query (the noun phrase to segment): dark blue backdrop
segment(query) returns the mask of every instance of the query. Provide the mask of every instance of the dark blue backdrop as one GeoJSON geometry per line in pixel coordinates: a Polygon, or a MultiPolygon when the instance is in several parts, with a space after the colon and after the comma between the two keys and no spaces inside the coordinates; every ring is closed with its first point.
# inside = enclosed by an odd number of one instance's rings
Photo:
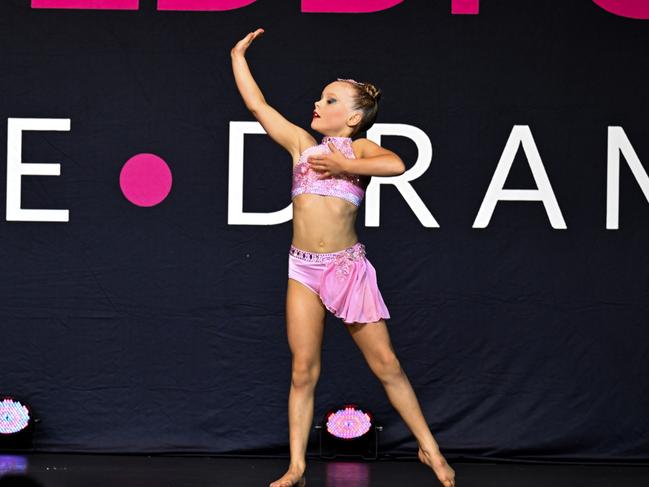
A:
{"type": "MultiPolygon", "coordinates": [[[[649,448],[648,313],[649,283],[649,204],[623,156],[621,160],[619,229],[606,229],[608,126],[622,126],[644,167],[649,167],[647,67],[649,21],[616,17],[588,1],[482,1],[479,15],[451,15],[449,1],[406,1],[390,10],[368,14],[301,14],[299,1],[259,1],[243,9],[224,12],[155,12],[155,2],[142,2],[139,11],[32,10],[27,0],[8,0],[0,4],[0,118],[70,118],[70,131],[23,131],[22,162],[60,162],[61,175],[22,177],[22,208],[69,208],[69,222],[0,221],[0,392],[27,400],[42,421],[36,437],[37,450],[49,451],[118,452],[288,452],[287,401],[291,367],[284,320],[290,221],[274,225],[228,224],[229,122],[252,121],[234,85],[228,52],[237,40],[261,25],[267,32],[249,49],[247,60],[268,102],[294,122],[308,129],[313,105],[325,85],[340,76],[372,81],[384,91],[377,124],[409,124],[425,132],[434,150],[430,168],[411,184],[441,226],[425,228],[395,187],[382,186],[379,227],[365,226],[365,204],[360,208],[358,227],[393,319],[388,321],[394,346],[445,455],[547,459],[647,459],[649,448]],[[553,228],[541,201],[499,201],[486,229],[472,226],[513,126],[530,127],[567,227],[553,228]],[[138,207],[120,192],[119,173],[126,160],[140,152],[155,153],[166,161],[174,175],[170,195],[156,207],[138,207]]],[[[417,444],[364,362],[341,321],[328,314],[321,377],[316,393],[315,420],[341,399],[367,404],[383,425],[381,453],[415,455],[417,444]]],[[[265,135],[246,136],[244,212],[272,212],[289,205],[291,156],[265,135]]],[[[537,187],[523,149],[518,151],[505,188],[537,187]]],[[[398,153],[409,167],[417,160],[417,147],[406,137],[384,136],[380,143],[398,153]]],[[[6,153],[7,131],[0,130],[0,154],[6,153]]],[[[0,171],[0,186],[6,190],[6,168],[0,171]]]]}

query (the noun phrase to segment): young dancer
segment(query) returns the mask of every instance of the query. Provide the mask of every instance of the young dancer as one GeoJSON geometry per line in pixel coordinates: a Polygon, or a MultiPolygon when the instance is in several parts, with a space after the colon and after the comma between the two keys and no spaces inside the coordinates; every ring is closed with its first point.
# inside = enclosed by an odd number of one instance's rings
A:
{"type": "Polygon", "coordinates": [[[385,322],[390,316],[377,285],[375,269],[365,255],[365,246],[359,242],[354,228],[358,207],[372,175],[381,176],[398,175],[405,171],[404,163],[396,154],[365,138],[352,140],[352,136],[369,129],[375,120],[381,93],[374,85],[340,78],[326,86],[315,105],[311,128],[324,135],[320,144],[305,130],[291,123],[266,102],[247,65],[245,53],[253,40],[265,32],[261,27],[239,41],[231,50],[232,66],[237,87],[247,107],[272,139],[286,149],[293,158],[293,236],[288,257],[288,279],[286,301],[286,316],[288,340],[292,356],[292,368],[289,410],[290,465],[286,473],[268,487],[305,486],[306,448],[313,417],[314,393],[320,370],[321,349],[326,309],[341,318],[371,369],[382,384],[390,401],[418,440],[418,459],[433,470],[444,487],[455,487],[455,473],[441,453],[423,415],[413,389],[395,354],[385,322]]]}

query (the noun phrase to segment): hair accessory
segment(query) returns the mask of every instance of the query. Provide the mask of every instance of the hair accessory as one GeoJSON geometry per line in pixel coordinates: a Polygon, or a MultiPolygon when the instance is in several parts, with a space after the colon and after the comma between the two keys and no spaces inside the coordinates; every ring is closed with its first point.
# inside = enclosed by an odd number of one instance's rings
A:
{"type": "Polygon", "coordinates": [[[357,85],[364,85],[364,83],[359,82],[353,79],[349,79],[337,78],[338,81],[345,81],[353,83],[357,85]]]}

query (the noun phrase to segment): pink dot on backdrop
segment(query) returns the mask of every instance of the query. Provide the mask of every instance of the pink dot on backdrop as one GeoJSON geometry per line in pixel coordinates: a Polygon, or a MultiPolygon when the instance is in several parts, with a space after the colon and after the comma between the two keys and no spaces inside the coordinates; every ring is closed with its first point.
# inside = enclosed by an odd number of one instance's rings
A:
{"type": "Polygon", "coordinates": [[[133,156],[125,162],[120,173],[120,187],[125,197],[133,204],[146,207],[153,206],[164,200],[170,192],[172,181],[172,177],[171,172],[166,162],[156,155],[149,153],[142,153],[133,156]]]}

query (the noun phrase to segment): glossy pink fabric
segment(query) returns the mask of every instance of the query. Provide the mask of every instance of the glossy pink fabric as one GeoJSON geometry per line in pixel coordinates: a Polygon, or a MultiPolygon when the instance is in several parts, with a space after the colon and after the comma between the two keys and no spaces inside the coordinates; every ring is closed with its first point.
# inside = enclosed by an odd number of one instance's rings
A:
{"type": "Polygon", "coordinates": [[[389,312],[378,287],[375,269],[365,255],[365,246],[358,242],[352,246],[337,252],[324,254],[304,251],[292,246],[289,252],[288,277],[297,280],[318,294],[325,307],[345,323],[367,323],[390,318],[389,312]]]}

